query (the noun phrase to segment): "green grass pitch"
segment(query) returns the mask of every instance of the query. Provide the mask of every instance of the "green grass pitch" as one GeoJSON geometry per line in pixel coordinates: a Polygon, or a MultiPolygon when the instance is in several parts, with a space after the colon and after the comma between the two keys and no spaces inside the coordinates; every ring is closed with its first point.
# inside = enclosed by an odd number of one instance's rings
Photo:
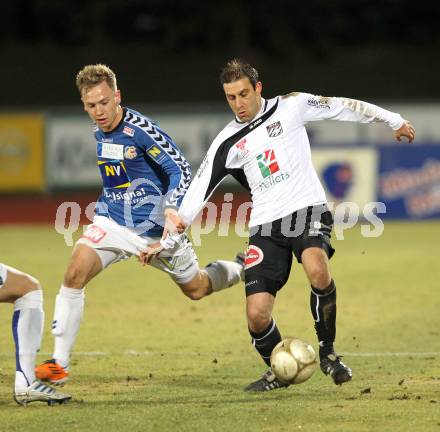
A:
{"type": "MultiPolygon", "coordinates": [[[[336,386],[318,370],[307,383],[264,394],[246,394],[241,389],[266,370],[251,346],[244,314],[244,284],[197,302],[186,299],[168,277],[152,268],[142,268],[134,259],[114,265],[87,286],[85,315],[75,348],[70,381],[63,389],[74,396],[70,405],[52,407],[37,403],[22,409],[12,399],[14,362],[11,327],[12,305],[0,305],[0,431],[7,431],[273,431],[440,431],[440,407],[439,250],[440,226],[439,222],[411,223],[387,222],[381,238],[363,238],[358,226],[345,232],[345,241],[334,241],[337,252],[331,263],[332,272],[338,287],[338,331],[336,347],[354,371],[353,381],[341,387],[336,386]]],[[[38,277],[44,286],[46,319],[44,338],[38,361],[44,360],[52,352],[52,338],[49,331],[54,301],[71,250],[52,227],[8,227],[0,227],[0,260],[38,277]]],[[[274,315],[284,336],[299,336],[317,348],[309,305],[309,288],[300,265],[294,264],[289,282],[278,296],[274,315]]],[[[202,266],[217,257],[228,258],[245,247],[245,239],[236,237],[231,229],[230,237],[206,236],[197,251],[202,266]]]]}

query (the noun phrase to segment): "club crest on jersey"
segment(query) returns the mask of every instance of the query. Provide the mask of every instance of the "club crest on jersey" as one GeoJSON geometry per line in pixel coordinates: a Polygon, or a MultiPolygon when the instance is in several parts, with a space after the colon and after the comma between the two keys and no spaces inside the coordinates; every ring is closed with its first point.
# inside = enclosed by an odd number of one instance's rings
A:
{"type": "Polygon", "coordinates": [[[282,134],[283,132],[282,126],[280,121],[275,122],[267,126],[266,127],[269,137],[276,137],[282,134]]]}
{"type": "Polygon", "coordinates": [[[127,126],[126,125],[123,129],[123,133],[131,137],[133,137],[135,133],[135,130],[127,126]]]}
{"type": "Polygon", "coordinates": [[[126,147],[124,153],[124,158],[127,159],[134,159],[137,155],[137,151],[135,146],[128,146],[130,147],[126,147]]]}
{"type": "Polygon", "coordinates": [[[246,251],[245,264],[245,269],[248,269],[255,266],[259,264],[263,261],[264,255],[263,251],[258,247],[254,245],[249,245],[246,251]]]}

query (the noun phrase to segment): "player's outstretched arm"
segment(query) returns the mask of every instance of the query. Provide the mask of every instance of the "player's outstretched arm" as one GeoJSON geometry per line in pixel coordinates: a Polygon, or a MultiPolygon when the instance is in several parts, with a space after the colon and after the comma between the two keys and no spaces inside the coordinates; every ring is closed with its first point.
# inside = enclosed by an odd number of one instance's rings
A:
{"type": "Polygon", "coordinates": [[[395,138],[399,141],[401,141],[402,137],[406,137],[407,138],[409,143],[410,143],[414,140],[415,136],[415,130],[411,123],[409,121],[405,120],[402,126],[398,129],[394,131],[395,138]]]}
{"type": "MultiPolygon", "coordinates": [[[[312,121],[317,121],[326,119],[331,120],[365,123],[385,123],[395,131],[400,130],[406,121],[397,113],[389,111],[376,105],[363,101],[342,97],[326,97],[313,95],[305,93],[297,93],[296,98],[300,115],[305,123],[312,121]]],[[[293,102],[296,99],[292,98],[293,102]]]]}
{"type": "Polygon", "coordinates": [[[149,264],[154,255],[158,255],[165,249],[169,249],[174,247],[175,243],[179,241],[180,237],[179,236],[186,230],[186,226],[175,208],[166,208],[164,212],[165,218],[165,224],[163,234],[161,240],[149,246],[145,251],[140,253],[139,260],[143,266],[149,264]]]}

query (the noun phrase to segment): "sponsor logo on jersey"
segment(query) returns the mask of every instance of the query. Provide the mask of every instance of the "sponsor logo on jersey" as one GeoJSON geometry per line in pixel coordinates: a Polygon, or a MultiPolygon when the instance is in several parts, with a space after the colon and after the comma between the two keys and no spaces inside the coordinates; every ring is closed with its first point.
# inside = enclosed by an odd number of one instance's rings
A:
{"type": "Polygon", "coordinates": [[[257,156],[257,160],[258,166],[263,177],[266,178],[279,171],[279,167],[276,158],[275,152],[272,148],[271,150],[267,150],[257,156]]]}
{"type": "Polygon", "coordinates": [[[265,152],[257,156],[257,162],[262,176],[264,180],[259,184],[260,190],[268,189],[274,185],[288,179],[291,176],[287,173],[282,173],[280,171],[274,150],[266,150],[265,152]]]}
{"type": "Polygon", "coordinates": [[[245,157],[249,152],[249,151],[246,147],[246,142],[247,142],[246,138],[243,138],[243,139],[236,143],[235,146],[239,151],[240,158],[241,157],[245,157]]]}
{"type": "Polygon", "coordinates": [[[263,261],[264,257],[264,254],[262,250],[258,247],[254,245],[249,245],[246,251],[245,265],[245,269],[248,269],[255,266],[259,264],[263,261]]]}
{"type": "Polygon", "coordinates": [[[307,104],[316,108],[319,108],[330,109],[330,97],[319,96],[317,97],[312,97],[307,100],[307,104]]]}
{"type": "Polygon", "coordinates": [[[124,147],[123,145],[101,142],[103,143],[98,143],[98,156],[99,156],[103,158],[110,159],[123,160],[124,158],[124,147]]]}
{"type": "Polygon", "coordinates": [[[263,120],[264,119],[260,118],[256,120],[256,121],[249,125],[249,129],[252,130],[260,124],[263,120]]]}
{"type": "Polygon", "coordinates": [[[268,189],[277,184],[288,179],[291,176],[287,173],[278,173],[277,175],[273,175],[267,178],[262,182],[259,185],[260,190],[268,189]]]}
{"type": "Polygon", "coordinates": [[[283,132],[282,126],[280,121],[275,122],[267,126],[266,127],[269,137],[276,137],[282,134],[283,132]]]}
{"type": "Polygon", "coordinates": [[[126,188],[130,186],[130,180],[127,174],[124,163],[117,160],[113,161],[98,161],[98,165],[100,170],[103,181],[104,188],[110,187],[111,188],[126,188]]]}
{"type": "Polygon", "coordinates": [[[161,153],[161,150],[156,146],[152,146],[152,147],[148,149],[148,153],[154,158],[158,157],[161,153]]]}
{"type": "Polygon", "coordinates": [[[84,238],[96,244],[100,242],[106,235],[107,233],[101,227],[91,224],[87,229],[85,233],[83,234],[82,238],[84,238]]]}
{"type": "Polygon", "coordinates": [[[242,151],[246,149],[245,145],[247,140],[245,139],[247,138],[243,138],[243,139],[236,143],[235,145],[238,149],[242,150],[242,151]]]}
{"type": "Polygon", "coordinates": [[[147,154],[151,157],[158,163],[162,163],[162,161],[166,159],[167,155],[166,149],[165,151],[160,147],[156,145],[153,145],[148,148],[147,149],[147,154]]]}
{"type": "Polygon", "coordinates": [[[135,146],[128,146],[130,147],[126,147],[124,153],[124,158],[127,159],[134,159],[137,155],[137,151],[135,146]]]}
{"type": "Polygon", "coordinates": [[[147,192],[144,187],[128,192],[127,191],[123,192],[116,192],[112,191],[104,190],[105,199],[116,203],[116,202],[123,201],[128,204],[133,205],[144,201],[144,200],[147,195],[147,192]]]}
{"type": "Polygon", "coordinates": [[[133,137],[135,133],[135,130],[127,126],[126,125],[123,129],[123,133],[131,137],[133,137]]]}

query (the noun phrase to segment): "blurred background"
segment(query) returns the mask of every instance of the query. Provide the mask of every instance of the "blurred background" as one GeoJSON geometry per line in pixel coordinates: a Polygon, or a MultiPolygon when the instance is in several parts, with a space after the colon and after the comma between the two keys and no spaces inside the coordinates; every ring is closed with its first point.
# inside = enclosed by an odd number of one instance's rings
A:
{"type": "Polygon", "coordinates": [[[18,0],[1,4],[0,49],[1,58],[0,125],[0,223],[53,223],[59,203],[69,201],[80,203],[82,219],[86,218],[85,208],[99,193],[100,181],[95,158],[95,147],[90,122],[83,111],[74,83],[75,75],[86,63],[107,63],[116,73],[125,104],[155,119],[183,150],[195,171],[212,139],[231,118],[217,77],[222,66],[231,57],[244,57],[259,70],[266,97],[297,91],[350,97],[369,101],[401,114],[415,125],[417,140],[413,145],[393,142],[392,131],[383,125],[364,125],[326,121],[312,124],[308,128],[316,168],[327,190],[329,202],[354,201],[361,209],[370,201],[383,201],[388,209],[384,217],[416,220],[440,217],[440,88],[438,77],[440,62],[440,7],[436,1],[361,0],[255,1],[225,1],[220,3],[162,0],[79,0],[70,6],[56,0],[18,0]]]}

